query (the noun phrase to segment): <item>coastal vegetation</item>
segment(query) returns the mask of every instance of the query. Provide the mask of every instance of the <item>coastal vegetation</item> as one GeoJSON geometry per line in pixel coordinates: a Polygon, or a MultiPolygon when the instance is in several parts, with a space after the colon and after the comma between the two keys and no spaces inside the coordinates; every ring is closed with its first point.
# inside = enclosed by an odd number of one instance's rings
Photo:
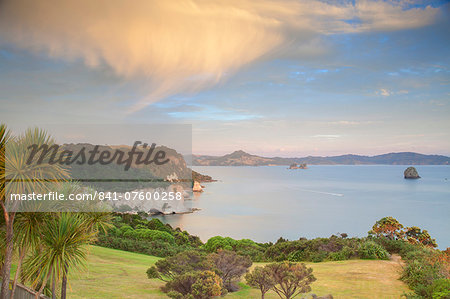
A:
{"type": "Polygon", "coordinates": [[[144,214],[112,213],[112,227],[106,232],[100,232],[96,244],[106,247],[128,251],[142,253],[155,256],[162,257],[172,256],[183,251],[195,249],[199,249],[202,243],[198,237],[189,234],[189,233],[178,228],[173,228],[169,225],[162,223],[159,219],[155,218],[148,220],[144,214]]]}
{"type": "MultiPolygon", "coordinates": [[[[253,262],[275,263],[286,262],[296,263],[309,262],[315,263],[331,261],[340,261],[360,259],[377,260],[389,260],[394,255],[400,255],[404,264],[401,278],[414,291],[408,297],[419,296],[423,298],[432,298],[432,294],[445,287],[449,277],[449,250],[443,251],[435,249],[437,243],[430,236],[428,232],[417,227],[405,227],[392,217],[385,217],[376,222],[365,238],[349,238],[345,233],[333,235],[328,238],[317,238],[309,240],[305,238],[291,241],[281,238],[274,243],[258,243],[248,239],[236,240],[229,237],[216,236],[211,238],[203,244],[198,238],[162,222],[155,218],[149,220],[138,215],[124,214],[115,214],[113,222],[115,227],[110,229],[107,235],[100,234],[97,244],[113,248],[155,255],[166,258],[165,263],[186,267],[170,274],[161,265],[147,270],[147,276],[154,278],[161,278],[167,282],[168,276],[172,282],[176,276],[192,272],[211,271],[216,273],[229,293],[235,291],[237,284],[226,284],[215,267],[210,262],[207,267],[203,262],[207,260],[209,255],[214,254],[234,253],[238,256],[246,257],[253,262]],[[166,233],[160,235],[148,232],[154,230],[166,233]],[[147,244],[154,247],[141,246],[138,244],[147,244]],[[146,237],[144,230],[148,233],[150,237],[146,237]],[[109,239],[110,243],[104,241],[109,239]]],[[[191,281],[195,281],[194,276],[189,276],[191,281]]]]}
{"type": "MultiPolygon", "coordinates": [[[[203,244],[198,238],[164,224],[155,218],[149,220],[138,215],[124,214],[109,214],[113,218],[107,221],[111,226],[95,232],[96,244],[109,245],[102,242],[102,238],[112,236],[116,230],[122,230],[123,239],[136,240],[129,244],[135,245],[141,243],[150,246],[160,245],[158,255],[167,257],[163,259],[155,258],[148,254],[142,256],[120,251],[106,251],[114,258],[115,254],[122,256],[117,262],[133,263],[133,259],[127,260],[128,255],[138,257],[146,261],[144,265],[128,266],[142,269],[139,275],[151,277],[150,291],[157,298],[165,294],[175,298],[182,296],[211,296],[218,293],[227,295],[253,293],[250,297],[261,296],[249,291],[248,286],[257,287],[260,274],[270,270],[267,265],[276,264],[299,265],[306,262],[306,268],[314,269],[312,273],[317,280],[311,284],[313,293],[317,288],[322,295],[330,293],[337,294],[335,289],[314,287],[321,284],[321,279],[332,276],[329,268],[321,265],[340,265],[334,263],[348,263],[354,274],[358,266],[364,264],[364,258],[368,261],[379,261],[400,255],[403,262],[387,261],[403,269],[400,278],[410,287],[411,291],[403,290],[408,298],[446,298],[450,291],[448,284],[449,274],[449,250],[441,251],[429,246],[403,238],[401,233],[397,233],[402,226],[393,219],[388,218],[391,225],[381,225],[385,220],[377,222],[367,238],[349,238],[344,233],[327,238],[305,239],[291,241],[280,238],[276,243],[257,243],[250,240],[236,240],[226,237],[213,237],[203,244]],[[180,286],[189,286],[187,294],[180,293],[180,286]],[[200,288],[206,280],[208,287],[200,288]],[[379,235],[373,234],[374,229],[379,231],[379,235]],[[163,250],[164,245],[169,249],[163,250]],[[252,259],[255,267],[251,266],[252,259]]],[[[73,281],[72,286],[85,283],[78,275],[79,269],[89,269],[89,254],[78,258],[80,262],[73,265],[67,276],[73,281]]],[[[266,298],[273,298],[276,293],[272,278],[262,283],[266,289],[266,298]]],[[[36,261],[40,254],[32,250],[23,265],[25,269],[36,269],[28,259],[36,261]]],[[[44,293],[51,294],[53,279],[51,275],[44,289],[44,293]]],[[[42,270],[40,275],[30,273],[27,277],[41,277],[37,280],[45,281],[42,270]]],[[[27,284],[39,290],[39,283],[35,284],[28,279],[27,284]]],[[[139,251],[146,247],[130,248],[123,248],[130,251],[139,251]]],[[[97,253],[106,250],[99,247],[90,247],[97,253]]],[[[364,279],[363,271],[352,279],[364,279]]],[[[89,236],[85,236],[84,246],[92,241],[89,236]]],[[[40,241],[41,246],[50,246],[51,242],[40,241]]],[[[82,293],[90,291],[77,289],[82,293]]],[[[55,275],[56,281],[62,281],[55,275]]],[[[242,294],[241,298],[250,298],[242,294]]],[[[109,258],[103,255],[102,260],[109,258]]],[[[90,253],[89,249],[82,252],[90,253]]],[[[45,234],[51,235],[48,230],[45,234]]],[[[52,265],[51,258],[48,264],[52,265]]],[[[106,262],[102,261],[104,268],[106,262]]]]}
{"type": "MultiPolygon", "coordinates": [[[[86,267],[82,273],[76,272],[69,273],[70,288],[68,292],[68,298],[80,299],[85,298],[148,298],[163,299],[168,297],[160,288],[166,283],[158,279],[148,279],[146,273],[147,269],[155,264],[160,258],[147,255],[96,246],[89,246],[86,267]]],[[[313,269],[313,275],[318,279],[311,284],[311,292],[320,296],[331,294],[336,298],[371,298],[375,299],[388,297],[393,298],[400,298],[403,292],[408,292],[407,286],[398,279],[402,266],[398,261],[392,260],[388,261],[382,260],[355,260],[315,263],[305,263],[306,266],[313,269]]],[[[240,290],[236,292],[230,292],[223,298],[261,298],[260,290],[249,286],[244,278],[239,284],[240,290]]],[[[265,294],[265,299],[274,299],[279,298],[275,291],[270,290],[265,294]]],[[[264,267],[266,263],[253,263],[250,272],[257,267],[264,267]]]]}

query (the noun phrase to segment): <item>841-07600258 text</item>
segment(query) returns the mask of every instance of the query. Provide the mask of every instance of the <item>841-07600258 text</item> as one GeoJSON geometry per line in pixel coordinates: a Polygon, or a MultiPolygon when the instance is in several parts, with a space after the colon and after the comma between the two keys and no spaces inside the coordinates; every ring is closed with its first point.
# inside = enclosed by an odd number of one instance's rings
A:
{"type": "Polygon", "coordinates": [[[20,194],[12,194],[8,197],[12,201],[59,201],[68,200],[72,201],[74,200],[78,201],[89,200],[112,201],[126,200],[127,201],[142,201],[146,200],[148,201],[152,200],[157,201],[159,200],[164,201],[171,201],[184,199],[181,192],[165,191],[131,191],[122,193],[120,192],[100,192],[96,191],[92,193],[86,193],[70,194],[66,195],[58,192],[38,193],[20,194]]]}
{"type": "Polygon", "coordinates": [[[164,201],[168,200],[171,201],[176,200],[180,200],[183,198],[181,192],[168,192],[164,191],[160,192],[155,192],[133,191],[121,193],[115,192],[98,192],[98,199],[101,200],[131,200],[135,201],[140,200],[140,201],[147,200],[160,200],[164,201]]]}

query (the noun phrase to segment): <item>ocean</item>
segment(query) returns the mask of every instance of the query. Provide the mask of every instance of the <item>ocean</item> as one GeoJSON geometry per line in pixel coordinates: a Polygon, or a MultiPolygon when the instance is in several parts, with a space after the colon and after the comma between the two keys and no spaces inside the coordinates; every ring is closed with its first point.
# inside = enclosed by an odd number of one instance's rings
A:
{"type": "Polygon", "coordinates": [[[310,165],[308,169],[288,170],[286,166],[242,167],[192,167],[195,171],[212,176],[218,182],[204,183],[204,192],[187,201],[185,205],[202,209],[191,214],[158,216],[164,222],[198,236],[204,241],[213,236],[220,235],[239,239],[248,238],[258,242],[276,241],[280,236],[293,241],[301,237],[311,238],[320,237],[328,237],[333,234],[346,233],[350,236],[365,236],[376,221],[385,216],[392,216],[406,226],[417,226],[428,231],[432,237],[436,239],[440,249],[450,247],[450,166],[416,166],[421,179],[409,180],[403,179],[403,172],[408,166],[388,165],[338,165],[328,166],[310,165]]]}

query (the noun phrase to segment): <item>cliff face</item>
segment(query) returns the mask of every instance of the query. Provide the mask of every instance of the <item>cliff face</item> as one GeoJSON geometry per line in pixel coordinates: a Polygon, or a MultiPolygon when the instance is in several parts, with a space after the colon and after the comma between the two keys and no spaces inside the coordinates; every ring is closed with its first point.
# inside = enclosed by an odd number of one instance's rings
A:
{"type": "Polygon", "coordinates": [[[193,181],[204,182],[213,182],[215,181],[212,177],[208,175],[204,175],[197,172],[193,170],[192,173],[192,179],[193,181]]]}
{"type": "MultiPolygon", "coordinates": [[[[165,181],[175,182],[178,181],[189,181],[193,179],[202,182],[214,181],[211,177],[192,171],[187,165],[184,157],[175,150],[164,146],[156,146],[153,152],[153,156],[159,151],[165,152],[165,159],[169,161],[161,165],[157,165],[153,163],[147,165],[143,164],[137,164],[135,159],[132,161],[131,166],[127,171],[124,171],[124,164],[119,164],[115,160],[110,163],[102,165],[98,163],[92,165],[72,163],[68,168],[72,179],[83,181],[88,180],[90,185],[98,188],[102,190],[119,191],[134,190],[134,189],[167,185],[165,181]],[[107,182],[97,182],[98,178],[107,182]],[[114,184],[106,180],[115,180],[114,184]]],[[[83,148],[86,153],[93,150],[95,145],[85,143],[81,144],[64,144],[60,149],[76,153],[80,152],[83,148]]],[[[111,152],[111,157],[116,150],[120,150],[126,153],[132,148],[129,146],[105,146],[98,147],[98,152],[111,152]]],[[[144,149],[137,147],[144,157],[149,153],[149,149],[144,149]]],[[[98,154],[95,159],[100,155],[98,154]]]]}

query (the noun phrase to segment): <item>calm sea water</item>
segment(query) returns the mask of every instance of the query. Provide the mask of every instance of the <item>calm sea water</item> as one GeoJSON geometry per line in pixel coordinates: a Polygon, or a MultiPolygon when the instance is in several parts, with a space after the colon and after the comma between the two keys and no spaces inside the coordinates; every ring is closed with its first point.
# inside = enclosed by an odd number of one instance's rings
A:
{"type": "Polygon", "coordinates": [[[192,214],[161,216],[162,221],[179,227],[201,237],[204,241],[213,236],[220,235],[239,239],[249,238],[259,242],[276,241],[280,236],[293,240],[302,237],[327,237],[338,232],[347,233],[351,236],[365,236],[375,222],[385,216],[393,216],[406,226],[418,226],[428,231],[436,239],[440,248],[450,247],[450,166],[420,166],[416,167],[422,178],[418,180],[406,180],[402,177],[405,166],[311,166],[306,170],[288,170],[286,166],[266,167],[193,167],[201,173],[210,175],[219,182],[205,183],[205,191],[186,204],[203,209],[192,214]]]}

